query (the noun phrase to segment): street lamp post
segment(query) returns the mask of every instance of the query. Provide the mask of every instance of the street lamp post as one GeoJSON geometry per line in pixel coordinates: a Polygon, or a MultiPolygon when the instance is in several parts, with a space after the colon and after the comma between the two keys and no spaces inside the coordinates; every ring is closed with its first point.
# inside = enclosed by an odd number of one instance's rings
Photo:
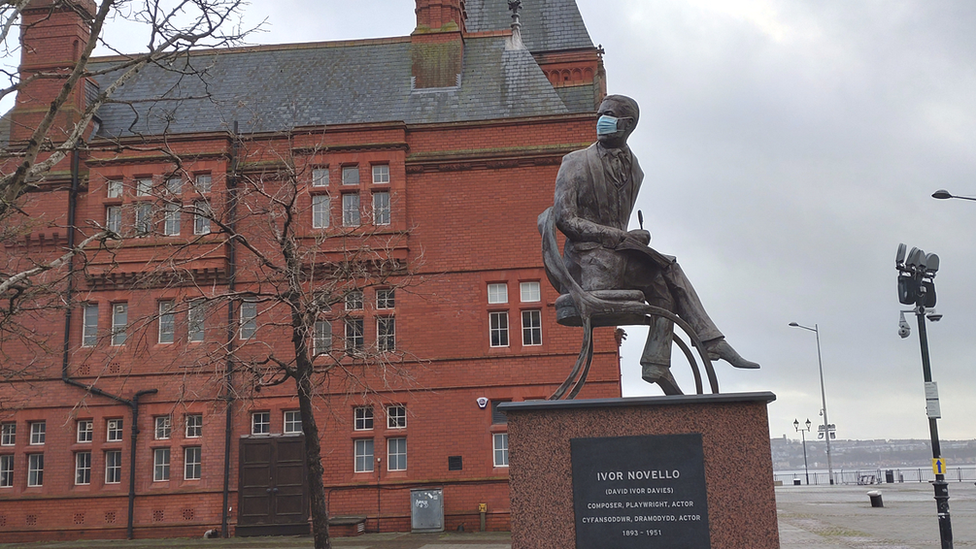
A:
{"type": "MultiPolygon", "coordinates": [[[[899,302],[905,305],[915,305],[912,310],[903,312],[899,325],[899,335],[903,338],[908,337],[910,330],[904,319],[904,312],[914,312],[917,318],[926,401],[926,411],[929,422],[935,479],[933,483],[934,497],[936,501],[942,549],[952,549],[953,544],[949,506],[948,484],[945,480],[937,423],[937,419],[941,417],[937,385],[932,378],[926,327],[926,317],[931,321],[937,321],[942,318],[934,309],[937,299],[934,283],[934,278],[939,269],[940,261],[936,254],[927,254],[916,247],[906,254],[906,244],[899,244],[896,256],[897,283],[899,302]]],[[[935,196],[942,193],[949,194],[944,191],[938,191],[934,197],[939,198],[949,198],[953,196],[935,196]]]]}
{"type": "Polygon", "coordinates": [[[811,428],[811,422],[808,418],[805,423],[805,429],[801,429],[799,421],[796,418],[793,423],[796,431],[801,433],[801,437],[804,457],[804,463],[806,480],[806,484],[809,485],[809,477],[807,453],[805,443],[805,432],[809,432],[811,428]]]}
{"type": "Polygon", "coordinates": [[[788,326],[795,327],[814,332],[816,336],[820,380],[822,401],[822,406],[823,424],[822,429],[826,444],[826,448],[828,468],[828,477],[830,486],[834,484],[834,478],[833,474],[830,441],[833,429],[828,420],[827,408],[825,394],[821,347],[819,335],[819,329],[817,324],[812,328],[800,325],[795,322],[791,322],[788,326]]]}
{"type": "Polygon", "coordinates": [[[958,199],[976,201],[976,198],[972,197],[952,195],[947,190],[941,189],[932,194],[932,197],[938,199],[958,199]]]}

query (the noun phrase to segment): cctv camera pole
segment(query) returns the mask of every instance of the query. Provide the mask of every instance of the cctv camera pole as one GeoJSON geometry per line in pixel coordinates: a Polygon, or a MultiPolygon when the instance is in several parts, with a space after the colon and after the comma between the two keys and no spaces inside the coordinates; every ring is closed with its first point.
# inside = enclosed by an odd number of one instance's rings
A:
{"type": "MultiPolygon", "coordinates": [[[[920,304],[914,309],[918,322],[923,374],[926,390],[927,401],[935,400],[936,412],[928,407],[929,423],[933,460],[941,459],[941,451],[937,425],[938,411],[937,391],[932,379],[928,344],[925,317],[925,307],[920,304]],[[928,398],[931,392],[935,392],[935,399],[928,398]]],[[[953,545],[949,505],[948,485],[942,472],[936,472],[935,479],[933,484],[937,508],[942,549],[952,549],[953,545]]]]}
{"type": "Polygon", "coordinates": [[[939,267],[939,257],[935,254],[926,254],[916,247],[906,254],[906,246],[900,243],[896,256],[896,268],[899,272],[898,281],[899,302],[906,305],[915,304],[914,311],[917,318],[922,363],[933,458],[933,468],[936,476],[933,486],[937,508],[942,549],[953,549],[948,488],[944,474],[944,464],[941,460],[941,451],[938,433],[937,420],[940,416],[937,387],[932,378],[926,326],[926,307],[934,307],[936,303],[934,279],[939,267]]]}

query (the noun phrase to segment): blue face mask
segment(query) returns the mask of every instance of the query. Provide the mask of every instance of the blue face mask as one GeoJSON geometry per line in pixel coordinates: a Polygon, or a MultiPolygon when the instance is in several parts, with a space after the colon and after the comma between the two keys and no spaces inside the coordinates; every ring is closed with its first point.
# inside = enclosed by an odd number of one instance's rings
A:
{"type": "Polygon", "coordinates": [[[616,134],[618,130],[618,121],[621,119],[607,115],[601,115],[597,122],[597,136],[616,134]]]}

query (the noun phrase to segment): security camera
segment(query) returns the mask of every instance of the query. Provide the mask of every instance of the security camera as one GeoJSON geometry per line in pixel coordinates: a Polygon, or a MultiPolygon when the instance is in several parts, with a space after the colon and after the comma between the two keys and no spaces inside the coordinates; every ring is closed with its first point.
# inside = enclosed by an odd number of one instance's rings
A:
{"type": "Polygon", "coordinates": [[[910,335],[911,331],[910,326],[906,320],[903,311],[900,315],[898,334],[901,338],[906,338],[910,335]]]}

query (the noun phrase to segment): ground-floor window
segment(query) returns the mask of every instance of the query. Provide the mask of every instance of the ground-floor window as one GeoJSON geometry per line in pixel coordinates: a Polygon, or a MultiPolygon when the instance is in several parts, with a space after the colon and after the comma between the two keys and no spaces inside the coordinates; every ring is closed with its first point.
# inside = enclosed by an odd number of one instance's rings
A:
{"type": "Polygon", "coordinates": [[[405,471],[407,468],[407,442],[406,438],[401,437],[388,439],[388,471],[405,471]]]}
{"type": "Polygon", "coordinates": [[[508,433],[497,433],[493,435],[493,462],[495,467],[508,467],[509,465],[508,433]]]}
{"type": "Polygon", "coordinates": [[[153,480],[154,482],[163,481],[168,481],[170,478],[170,448],[157,448],[153,451],[154,459],[153,480]]]}
{"type": "Polygon", "coordinates": [[[373,439],[359,439],[355,441],[355,466],[354,471],[358,473],[365,472],[373,472],[374,443],[373,439]]]}
{"type": "Polygon", "coordinates": [[[44,454],[28,454],[28,487],[38,487],[43,485],[44,461],[44,454]]]}
{"type": "Polygon", "coordinates": [[[92,455],[90,451],[83,452],[77,452],[75,455],[75,485],[88,485],[91,481],[91,467],[92,455]]]}
{"type": "Polygon", "coordinates": [[[197,480],[201,479],[202,468],[201,455],[201,447],[186,447],[184,454],[184,480],[197,480]]]}
{"type": "Polygon", "coordinates": [[[122,469],[121,465],[122,461],[122,454],[121,450],[111,450],[105,452],[105,461],[106,465],[105,484],[117,484],[121,482],[121,473],[122,469]]]}

